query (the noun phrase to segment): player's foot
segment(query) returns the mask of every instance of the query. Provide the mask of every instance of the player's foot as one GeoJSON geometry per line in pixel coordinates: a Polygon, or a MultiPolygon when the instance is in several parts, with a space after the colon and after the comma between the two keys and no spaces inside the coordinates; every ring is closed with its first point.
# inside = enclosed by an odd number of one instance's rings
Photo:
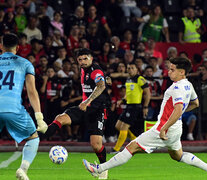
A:
{"type": "Polygon", "coordinates": [[[195,140],[194,139],[193,134],[192,133],[188,133],[187,135],[187,139],[191,141],[195,140]]]}
{"type": "Polygon", "coordinates": [[[29,179],[26,173],[20,168],[16,171],[16,178],[19,180],[29,180],[29,179]]]}
{"type": "Polygon", "coordinates": [[[99,178],[97,179],[108,179],[108,170],[105,171],[99,174],[99,178]]]}
{"type": "Polygon", "coordinates": [[[92,176],[97,177],[99,176],[98,169],[99,165],[96,165],[88,162],[87,160],[83,159],[83,164],[87,170],[91,173],[92,176]]]}
{"type": "Polygon", "coordinates": [[[113,149],[115,148],[112,148],[110,152],[110,154],[116,154],[120,152],[113,149]]]}

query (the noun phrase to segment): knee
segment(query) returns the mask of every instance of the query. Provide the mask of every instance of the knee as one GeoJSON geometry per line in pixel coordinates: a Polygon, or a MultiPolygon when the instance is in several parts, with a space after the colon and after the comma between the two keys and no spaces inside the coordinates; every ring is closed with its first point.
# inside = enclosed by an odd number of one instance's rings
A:
{"type": "Polygon", "coordinates": [[[98,141],[93,141],[89,143],[92,145],[91,146],[95,152],[98,152],[102,147],[102,143],[98,141]]]}
{"type": "Polygon", "coordinates": [[[143,151],[142,150],[137,144],[135,141],[133,141],[129,143],[126,147],[129,151],[132,155],[133,154],[139,151],[143,151]]]}
{"type": "Polygon", "coordinates": [[[70,118],[67,114],[63,113],[64,114],[57,115],[55,119],[57,121],[61,123],[61,125],[70,125],[71,123],[71,119],[70,118]]]}
{"type": "Polygon", "coordinates": [[[171,159],[176,161],[179,162],[182,156],[172,155],[170,155],[171,159]]]}

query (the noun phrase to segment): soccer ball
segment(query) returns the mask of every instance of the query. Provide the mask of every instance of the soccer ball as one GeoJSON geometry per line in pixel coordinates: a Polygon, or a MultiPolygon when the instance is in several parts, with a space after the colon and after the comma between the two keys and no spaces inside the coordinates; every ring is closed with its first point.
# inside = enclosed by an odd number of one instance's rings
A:
{"type": "Polygon", "coordinates": [[[50,149],[49,156],[49,157],[53,163],[57,164],[61,164],[65,162],[66,162],[68,155],[68,153],[66,149],[62,146],[54,146],[50,149]]]}

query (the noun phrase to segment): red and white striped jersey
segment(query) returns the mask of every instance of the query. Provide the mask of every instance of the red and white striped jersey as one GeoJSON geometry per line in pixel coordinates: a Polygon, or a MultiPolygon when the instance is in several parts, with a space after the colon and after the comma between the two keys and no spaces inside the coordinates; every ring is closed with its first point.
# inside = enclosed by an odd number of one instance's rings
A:
{"type": "MultiPolygon", "coordinates": [[[[174,106],[179,103],[183,104],[183,109],[182,113],[184,113],[189,104],[189,102],[194,100],[197,99],[197,95],[194,89],[192,84],[186,79],[182,79],[182,80],[175,82],[165,91],[163,100],[161,106],[160,112],[158,116],[158,122],[156,123],[154,128],[159,131],[162,127],[168,120],[172,113],[174,109],[174,106]]],[[[178,131],[182,130],[182,115],[168,130],[167,134],[174,133],[176,132],[174,131],[178,131]]]]}

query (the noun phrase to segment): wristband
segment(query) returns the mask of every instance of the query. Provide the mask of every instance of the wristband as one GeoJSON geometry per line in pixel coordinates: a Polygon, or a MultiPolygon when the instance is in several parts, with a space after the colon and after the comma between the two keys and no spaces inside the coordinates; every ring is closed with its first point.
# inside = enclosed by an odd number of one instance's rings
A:
{"type": "Polygon", "coordinates": [[[123,98],[122,101],[125,105],[126,102],[126,99],[123,98]]]}
{"type": "Polygon", "coordinates": [[[147,109],[148,109],[148,106],[145,106],[142,108],[147,109]]]}

